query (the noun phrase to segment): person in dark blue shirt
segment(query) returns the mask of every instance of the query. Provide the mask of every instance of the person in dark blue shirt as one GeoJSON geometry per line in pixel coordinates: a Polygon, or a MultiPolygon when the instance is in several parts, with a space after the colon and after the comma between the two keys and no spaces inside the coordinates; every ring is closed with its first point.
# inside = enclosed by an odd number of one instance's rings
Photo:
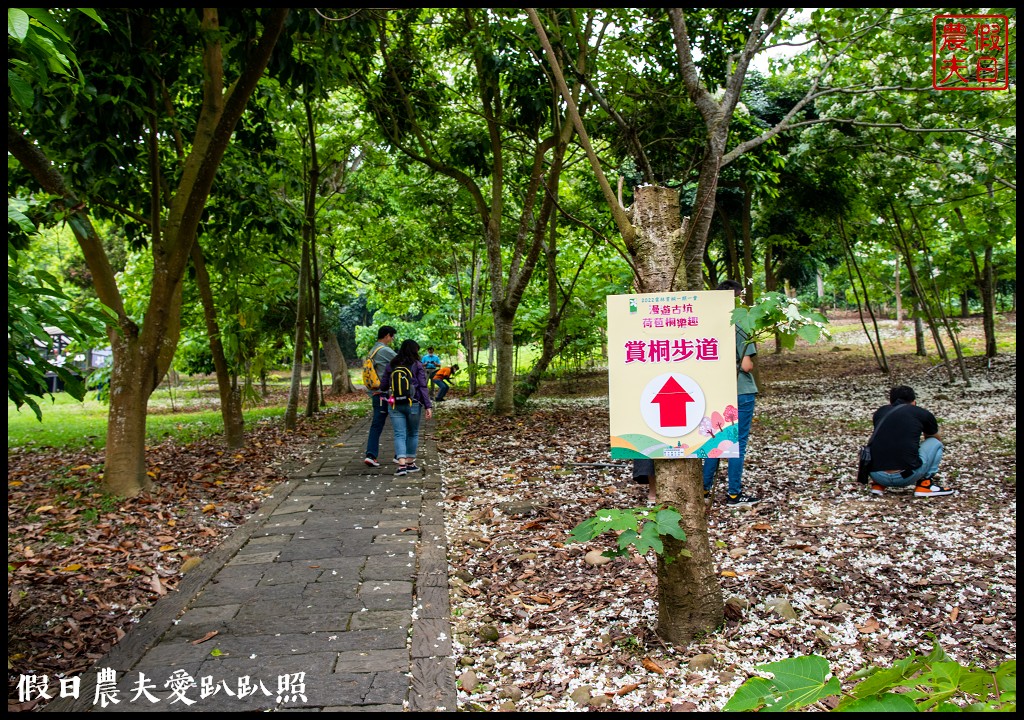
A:
{"type": "Polygon", "coordinates": [[[433,395],[436,387],[433,377],[435,372],[441,367],[441,358],[435,352],[434,347],[428,347],[428,352],[423,357],[421,361],[424,367],[428,380],[430,393],[433,395]]]}

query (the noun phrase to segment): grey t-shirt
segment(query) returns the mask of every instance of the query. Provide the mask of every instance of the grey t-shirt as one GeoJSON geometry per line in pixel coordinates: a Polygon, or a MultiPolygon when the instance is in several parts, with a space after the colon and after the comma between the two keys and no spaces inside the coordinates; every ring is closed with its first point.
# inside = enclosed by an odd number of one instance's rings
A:
{"type": "MultiPolygon", "coordinates": [[[[369,355],[372,355],[374,367],[377,373],[378,378],[383,378],[385,370],[390,362],[398,353],[382,341],[377,341],[371,349],[369,355]]],[[[367,393],[372,396],[375,392],[366,388],[367,393]]]]}
{"type": "Polygon", "coordinates": [[[739,369],[743,356],[753,356],[757,354],[756,344],[747,341],[749,336],[738,326],[736,328],[736,355],[737,377],[737,395],[758,393],[758,389],[756,383],[752,374],[739,369]]]}

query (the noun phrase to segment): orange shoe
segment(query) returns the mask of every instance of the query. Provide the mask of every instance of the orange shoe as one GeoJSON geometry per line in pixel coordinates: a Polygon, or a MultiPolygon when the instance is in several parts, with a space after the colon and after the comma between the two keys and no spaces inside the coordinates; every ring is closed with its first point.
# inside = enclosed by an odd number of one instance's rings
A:
{"type": "Polygon", "coordinates": [[[949,488],[945,488],[936,484],[933,478],[923,478],[917,482],[914,494],[915,498],[944,496],[953,494],[955,490],[949,488]]]}
{"type": "Polygon", "coordinates": [[[871,495],[880,497],[884,495],[886,489],[885,486],[872,481],[870,491],[871,495]]]}

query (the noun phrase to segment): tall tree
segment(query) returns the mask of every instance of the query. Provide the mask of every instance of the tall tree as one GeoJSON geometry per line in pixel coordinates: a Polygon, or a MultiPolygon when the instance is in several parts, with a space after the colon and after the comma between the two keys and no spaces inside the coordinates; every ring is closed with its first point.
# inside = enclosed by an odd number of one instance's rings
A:
{"type": "Polygon", "coordinates": [[[32,112],[9,112],[8,148],[41,189],[56,197],[55,207],[74,232],[92,274],[97,295],[119,318],[107,333],[114,353],[104,475],[104,489],[116,495],[133,496],[149,484],[145,461],[145,434],[147,401],[171,364],[179,336],[182,282],[202,214],[224,152],[284,26],[287,8],[230,16],[233,22],[222,26],[219,10],[208,8],[200,12],[174,9],[100,11],[113,37],[85,24],[69,22],[69,37],[83,59],[83,72],[90,82],[84,92],[74,93],[71,86],[49,88],[53,93],[39,98],[32,112]],[[143,318],[131,318],[91,216],[101,208],[117,214],[123,209],[147,216],[148,225],[139,238],[149,244],[153,261],[150,291],[143,318]],[[161,145],[169,135],[161,131],[160,122],[191,125],[191,144],[182,163],[167,163],[161,145]],[[189,110],[170,114],[167,106],[178,101],[189,110]]]}
{"type": "MultiPolygon", "coordinates": [[[[759,13],[750,24],[752,28],[720,101],[701,83],[681,9],[670,9],[681,73],[688,95],[705,120],[707,136],[699,177],[694,217],[683,225],[677,189],[648,185],[636,188],[632,210],[624,208],[609,183],[564,78],[561,61],[548,38],[548,33],[535,10],[527,10],[579,137],[584,146],[634,268],[637,292],[649,292],[704,288],[700,268],[715,202],[715,194],[731,117],[751,58],[775,27],[770,24],[764,29],[766,10],[759,13]]],[[[659,560],[659,632],[672,642],[687,643],[699,633],[708,632],[723,621],[724,605],[708,540],[700,461],[658,462],[657,467],[659,498],[680,510],[690,556],[671,563],[659,560]]]]}
{"type": "MultiPolygon", "coordinates": [[[[429,17],[440,22],[440,33],[422,22],[423,10],[373,14],[380,67],[353,76],[390,144],[409,158],[455,181],[472,199],[486,253],[495,348],[497,352],[494,411],[502,415],[514,412],[514,326],[521,299],[540,257],[549,218],[555,207],[552,198],[573,125],[560,120],[561,109],[553,99],[549,84],[527,50],[516,43],[518,28],[513,16],[488,9],[468,9],[429,11],[429,17]],[[470,102],[470,112],[441,112],[470,102]]],[[[587,48],[577,45],[575,62],[584,67],[587,48]]]]}
{"type": "MultiPolygon", "coordinates": [[[[685,98],[698,112],[702,145],[695,161],[696,190],[685,221],[681,223],[679,193],[674,188],[650,184],[637,188],[629,211],[617,199],[564,80],[563,65],[547,35],[557,29],[557,15],[546,15],[546,26],[534,9],[527,9],[573,122],[630,258],[639,292],[703,289],[700,269],[715,206],[721,170],[747,152],[775,138],[780,133],[818,122],[855,126],[862,121],[845,113],[840,102],[821,112],[824,98],[866,97],[902,88],[865,85],[862,78],[832,72],[836,63],[849,58],[866,37],[888,41],[891,37],[881,31],[901,11],[853,9],[857,21],[852,28],[816,10],[812,51],[806,54],[805,92],[774,125],[755,136],[730,145],[730,136],[745,79],[754,57],[784,25],[786,9],[685,10],[670,7],[668,14],[679,82],[685,98]],[[815,107],[817,116],[807,117],[804,111],[815,107]]],[[[659,498],[679,507],[693,557],[670,568],[659,567],[659,594],[671,603],[659,610],[659,632],[681,643],[716,626],[722,617],[722,606],[707,541],[699,462],[693,461],[656,461],[659,498]]],[[[657,34],[658,22],[639,13],[618,19],[617,26],[625,34],[640,28],[657,34]]],[[[668,68],[655,49],[645,67],[668,68]]],[[[645,151],[642,142],[625,143],[635,154],[645,151]]],[[[638,159],[634,164],[646,172],[656,164],[638,159]]],[[[898,123],[889,128],[910,131],[926,129],[898,123]]],[[[601,106],[617,107],[600,89],[601,106]]],[[[950,132],[970,133],[970,128],[950,128],[950,132]]],[[[591,68],[601,68],[599,56],[591,61],[591,68]]],[[[648,183],[662,182],[660,178],[644,177],[648,183]]]]}

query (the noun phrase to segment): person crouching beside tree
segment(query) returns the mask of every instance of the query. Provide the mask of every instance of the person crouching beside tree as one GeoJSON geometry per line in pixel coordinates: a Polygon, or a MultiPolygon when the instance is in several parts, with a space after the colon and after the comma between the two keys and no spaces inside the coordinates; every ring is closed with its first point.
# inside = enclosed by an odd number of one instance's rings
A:
{"type": "Polygon", "coordinates": [[[456,363],[449,367],[446,366],[439,368],[432,378],[439,388],[434,402],[443,402],[450,386],[453,382],[453,376],[459,371],[459,367],[456,363]]]}
{"type": "Polygon", "coordinates": [[[915,486],[914,497],[919,498],[937,497],[953,494],[955,490],[938,485],[935,477],[941,461],[944,447],[940,438],[937,418],[929,411],[917,406],[915,392],[910,386],[902,385],[891,388],[889,396],[890,404],[879,408],[873,415],[873,424],[876,430],[869,444],[871,455],[870,474],[872,495],[883,496],[887,488],[915,486]]]}

